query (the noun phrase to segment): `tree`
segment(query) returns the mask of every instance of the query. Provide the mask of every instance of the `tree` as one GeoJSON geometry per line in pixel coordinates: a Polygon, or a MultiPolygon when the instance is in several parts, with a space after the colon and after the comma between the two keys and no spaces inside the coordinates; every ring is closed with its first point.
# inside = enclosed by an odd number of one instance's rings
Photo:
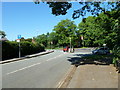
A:
{"type": "Polygon", "coordinates": [[[95,46],[93,45],[102,46],[105,42],[109,48],[112,49],[113,49],[113,48],[116,44],[117,46],[119,42],[120,44],[119,37],[120,39],[120,35],[119,32],[120,34],[119,25],[119,19],[118,21],[120,13],[118,13],[118,10],[114,10],[116,11],[106,12],[109,13],[109,16],[103,13],[101,13],[98,17],[94,17],[90,16],[87,18],[86,17],[86,22],[84,22],[82,21],[78,26],[79,30],[79,34],[80,32],[84,37],[85,44],[88,46],[95,46]],[[117,15],[118,17],[118,18],[116,17],[117,15]]]}
{"type": "MultiPolygon", "coordinates": [[[[89,16],[90,17],[86,18],[86,22],[82,21],[78,26],[78,30],[79,28],[78,33],[80,33],[80,35],[84,37],[82,45],[85,46],[95,46],[94,42],[96,38],[100,38],[100,31],[99,31],[98,26],[95,22],[95,17],[89,16]],[[99,32],[99,33],[98,32],[96,36],[96,32],[96,31],[99,32]]],[[[97,42],[97,44],[98,44],[98,43],[97,42]]]]}
{"type": "Polygon", "coordinates": [[[70,37],[71,38],[73,43],[74,41],[74,37],[76,37],[76,26],[73,21],[71,21],[67,19],[66,20],[62,20],[55,26],[54,27],[53,31],[55,32],[58,38],[58,43],[61,45],[69,45],[70,41],[70,37]]]}
{"type": "Polygon", "coordinates": [[[55,47],[60,45],[57,45],[58,43],[58,38],[55,32],[53,32],[49,33],[49,36],[47,37],[48,47],[54,48],[55,47]]]}
{"type": "Polygon", "coordinates": [[[0,30],[0,34],[2,37],[0,38],[4,38],[6,36],[5,32],[0,30]]]}
{"type": "MultiPolygon", "coordinates": [[[[99,15],[100,12],[104,12],[104,14],[109,15],[106,11],[112,10],[116,10],[120,8],[120,1],[116,2],[98,2],[94,1],[96,2],[92,1],[94,2],[77,2],[80,4],[80,8],[78,10],[74,10],[73,15],[72,13],[72,18],[75,19],[81,17],[79,16],[84,16],[88,13],[86,12],[90,12],[92,15],[96,16],[99,15]]],[[[61,15],[65,15],[70,8],[72,8],[72,3],[71,2],[67,2],[68,1],[66,0],[66,2],[60,2],[56,2],[56,0],[53,0],[53,2],[47,2],[47,3],[52,10],[52,14],[57,16],[61,15]]]]}
{"type": "Polygon", "coordinates": [[[36,42],[45,46],[46,48],[47,44],[47,35],[43,34],[38,36],[35,38],[35,40],[36,42]]]}
{"type": "Polygon", "coordinates": [[[49,39],[48,37],[49,42],[54,42],[52,43],[56,45],[58,41],[58,38],[55,32],[51,32],[49,35],[49,39]]]}
{"type": "Polygon", "coordinates": [[[109,16],[102,13],[102,15],[101,13],[99,17],[97,17],[97,22],[96,20],[97,24],[98,24],[103,28],[105,33],[104,34],[105,38],[104,39],[106,44],[107,42],[108,47],[112,49],[113,49],[114,46],[117,45],[119,46],[120,40],[120,30],[119,25],[120,21],[119,23],[120,16],[119,18],[120,13],[120,9],[117,10],[106,12],[109,13],[109,16]]]}

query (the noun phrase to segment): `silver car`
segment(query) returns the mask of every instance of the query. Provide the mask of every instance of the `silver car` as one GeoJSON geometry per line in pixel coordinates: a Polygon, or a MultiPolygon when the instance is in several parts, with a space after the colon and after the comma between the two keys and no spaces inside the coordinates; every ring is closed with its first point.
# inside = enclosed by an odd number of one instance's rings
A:
{"type": "Polygon", "coordinates": [[[109,54],[110,52],[110,50],[109,49],[105,47],[102,47],[98,49],[92,51],[93,54],[109,54]]]}

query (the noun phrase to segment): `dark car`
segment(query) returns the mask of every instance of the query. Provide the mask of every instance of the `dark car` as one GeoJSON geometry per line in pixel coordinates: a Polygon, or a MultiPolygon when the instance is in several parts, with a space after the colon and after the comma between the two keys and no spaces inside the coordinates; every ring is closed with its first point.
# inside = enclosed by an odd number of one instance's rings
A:
{"type": "Polygon", "coordinates": [[[110,52],[110,50],[109,49],[105,47],[102,47],[98,49],[92,51],[93,54],[109,54],[110,52]]]}
{"type": "Polygon", "coordinates": [[[68,52],[69,48],[68,46],[64,47],[63,50],[64,52],[68,52]]]}

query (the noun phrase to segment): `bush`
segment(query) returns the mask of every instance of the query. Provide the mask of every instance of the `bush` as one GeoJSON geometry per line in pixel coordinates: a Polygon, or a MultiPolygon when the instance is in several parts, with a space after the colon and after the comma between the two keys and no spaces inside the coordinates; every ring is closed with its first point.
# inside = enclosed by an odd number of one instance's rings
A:
{"type": "MultiPolygon", "coordinates": [[[[14,58],[18,58],[19,54],[19,43],[12,41],[4,41],[6,42],[2,42],[2,60],[4,60],[14,58]]],[[[44,47],[40,45],[36,44],[31,43],[33,42],[24,41],[20,43],[21,47],[20,50],[21,48],[21,56],[23,56],[36,53],[43,51],[44,51],[44,47]]]]}
{"type": "Polygon", "coordinates": [[[15,42],[5,41],[7,42],[2,42],[2,58],[3,60],[11,58],[19,56],[18,55],[18,46],[16,42],[15,42]]]}
{"type": "Polygon", "coordinates": [[[116,45],[116,47],[115,45],[112,51],[114,55],[113,63],[114,65],[117,60],[120,60],[120,46],[116,45]]]}
{"type": "Polygon", "coordinates": [[[116,45],[116,47],[115,45],[113,49],[113,53],[116,57],[120,58],[120,46],[116,45]]]}

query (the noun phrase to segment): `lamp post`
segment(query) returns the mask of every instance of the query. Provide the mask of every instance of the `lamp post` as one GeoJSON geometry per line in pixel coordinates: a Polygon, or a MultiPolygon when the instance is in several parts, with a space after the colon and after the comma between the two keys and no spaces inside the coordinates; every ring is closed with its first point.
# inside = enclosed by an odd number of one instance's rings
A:
{"type": "Polygon", "coordinates": [[[53,41],[51,41],[50,43],[51,47],[50,45],[52,51],[52,47],[53,41]]]}
{"type": "Polygon", "coordinates": [[[71,51],[71,37],[69,38],[70,40],[70,53],[71,51]]]}
{"type": "Polygon", "coordinates": [[[104,48],[104,52],[105,50],[106,44],[103,44],[104,48]]]}

